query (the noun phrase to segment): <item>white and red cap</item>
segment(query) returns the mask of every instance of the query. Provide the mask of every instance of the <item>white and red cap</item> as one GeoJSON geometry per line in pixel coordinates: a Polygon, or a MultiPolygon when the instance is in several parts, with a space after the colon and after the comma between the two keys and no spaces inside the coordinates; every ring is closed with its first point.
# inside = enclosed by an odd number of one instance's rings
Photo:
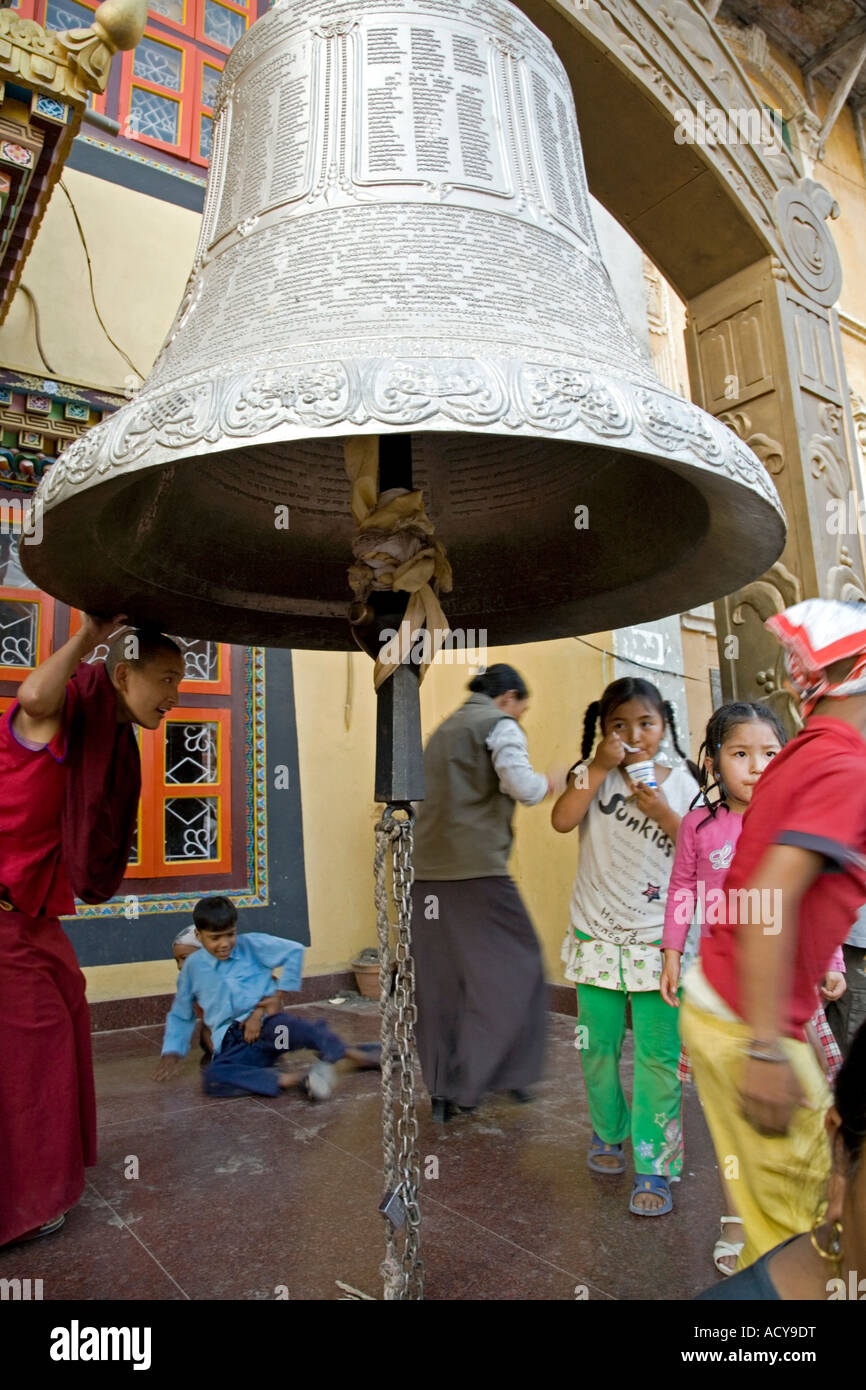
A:
{"type": "Polygon", "coordinates": [[[767,620],[765,625],[785,648],[788,674],[800,697],[804,713],[809,714],[820,698],[841,698],[866,693],[866,604],[849,603],[838,600],[808,599],[767,620]],[[837,662],[851,658],[859,658],[843,681],[836,683],[830,681],[827,668],[837,662]]]}

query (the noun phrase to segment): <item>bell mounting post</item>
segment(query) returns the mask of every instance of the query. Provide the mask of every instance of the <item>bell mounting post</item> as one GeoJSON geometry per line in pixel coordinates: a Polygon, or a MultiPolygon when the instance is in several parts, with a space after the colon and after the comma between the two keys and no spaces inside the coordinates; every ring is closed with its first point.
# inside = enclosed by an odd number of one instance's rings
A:
{"type": "MultiPolygon", "coordinates": [[[[419,691],[420,670],[417,663],[406,661],[401,663],[377,689],[377,726],[374,800],[387,805],[406,804],[423,799],[424,789],[419,691]]],[[[390,589],[370,592],[366,604],[353,604],[349,611],[352,635],[360,648],[376,660],[389,641],[381,636],[398,632],[404,620],[409,601],[409,593],[390,589]]],[[[378,453],[378,489],[380,494],[394,488],[412,492],[412,456],[410,435],[383,436],[375,441],[378,453]]]]}

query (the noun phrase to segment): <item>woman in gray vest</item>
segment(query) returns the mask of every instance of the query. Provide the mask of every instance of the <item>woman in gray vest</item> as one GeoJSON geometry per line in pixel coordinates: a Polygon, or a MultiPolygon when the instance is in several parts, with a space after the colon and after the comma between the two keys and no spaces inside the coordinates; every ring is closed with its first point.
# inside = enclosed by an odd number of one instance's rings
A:
{"type": "Polygon", "coordinates": [[[533,771],[519,721],[528,706],[528,692],[522,677],[510,665],[498,664],[471,680],[469,699],[433,733],[424,754],[426,797],[419,805],[416,831],[413,932],[418,1008],[417,1041],[424,1079],[433,1100],[433,1118],[445,1123],[456,1110],[473,1110],[488,1092],[509,1090],[516,1100],[529,1100],[527,1089],[541,1076],[544,1054],[546,993],[541,953],[534,929],[507,867],[513,837],[512,820],[515,802],[536,806],[554,789],[546,776],[533,771]]]}

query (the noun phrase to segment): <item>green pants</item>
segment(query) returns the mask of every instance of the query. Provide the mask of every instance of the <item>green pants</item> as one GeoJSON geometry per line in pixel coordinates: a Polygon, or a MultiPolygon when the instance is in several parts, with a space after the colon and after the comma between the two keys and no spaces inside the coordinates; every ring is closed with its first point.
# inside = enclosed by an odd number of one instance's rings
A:
{"type": "Polygon", "coordinates": [[[682,1087],[676,1073],[680,1048],[677,1011],[664,1003],[658,990],[631,993],[578,983],[577,988],[579,1030],[577,1035],[592,1127],[600,1139],[609,1144],[620,1144],[631,1134],[635,1173],[678,1177],[684,1164],[681,1121],[682,1087]],[[634,1041],[634,1080],[631,1114],[621,1084],[619,1067],[626,1028],[626,1003],[630,998],[634,1041]]]}

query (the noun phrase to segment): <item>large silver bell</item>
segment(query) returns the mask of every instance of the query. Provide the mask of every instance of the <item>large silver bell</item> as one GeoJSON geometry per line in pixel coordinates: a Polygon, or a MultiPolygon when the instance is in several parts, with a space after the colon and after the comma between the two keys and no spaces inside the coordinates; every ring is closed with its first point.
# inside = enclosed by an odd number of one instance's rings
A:
{"type": "Polygon", "coordinates": [[[784,546],[784,522],[773,486],[758,460],[730,430],[659,385],[622,318],[592,228],[573,101],[565,73],[548,40],[507,0],[351,0],[282,0],[253,26],[228,59],[217,102],[212,161],[199,248],[182,305],[152,373],[134,400],[67,450],[42,485],[44,543],[23,547],[27,572],[40,586],[76,607],[157,621],[168,630],[244,643],[339,649],[353,645],[346,619],[353,528],[343,450],[345,436],[376,433],[408,462],[453,567],[454,587],[442,604],[454,628],[486,629],[490,643],[546,638],[649,619],[731,592],[770,566],[784,546]]]}

